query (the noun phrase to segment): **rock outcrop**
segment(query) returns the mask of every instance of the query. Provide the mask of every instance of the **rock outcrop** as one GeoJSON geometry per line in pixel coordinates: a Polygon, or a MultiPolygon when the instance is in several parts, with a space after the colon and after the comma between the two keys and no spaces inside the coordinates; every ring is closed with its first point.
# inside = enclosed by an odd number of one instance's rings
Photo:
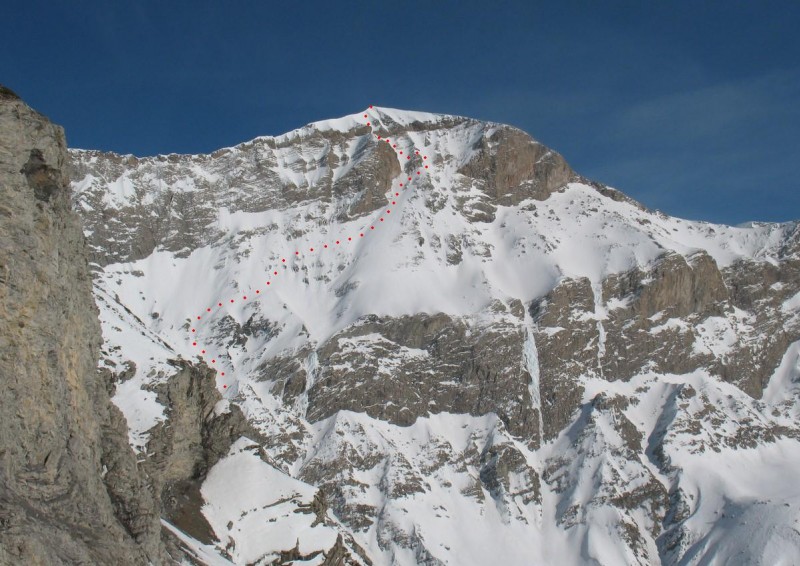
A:
{"type": "Polygon", "coordinates": [[[87,260],[87,248],[78,217],[71,211],[65,132],[25,104],[9,90],[0,86],[0,382],[3,388],[0,398],[0,564],[137,564],[162,563],[158,501],[155,493],[128,444],[125,421],[118,409],[110,403],[107,390],[97,366],[101,336],[87,260]]]}
{"type": "Polygon", "coordinates": [[[553,438],[573,417],[581,402],[583,391],[581,376],[595,376],[611,381],[628,379],[647,371],[675,374],[686,374],[702,368],[724,380],[731,382],[753,397],[759,398],[790,343],[800,338],[800,325],[782,309],[783,303],[799,291],[798,266],[793,250],[787,250],[787,257],[779,266],[742,261],[722,271],[707,253],[699,251],[686,258],[674,253],[665,254],[646,269],[639,268],[610,276],[595,290],[588,279],[565,279],[546,296],[532,303],[530,310],[537,327],[536,331],[543,403],[544,438],[553,438]]]}
{"type": "Polygon", "coordinates": [[[492,307],[499,319],[490,324],[453,318],[441,313],[432,316],[423,314],[398,318],[368,316],[358,324],[334,336],[316,352],[318,372],[309,376],[305,366],[286,358],[276,358],[262,368],[264,377],[277,380],[273,390],[291,404],[300,393],[307,392],[309,420],[322,420],[341,410],[364,412],[373,417],[405,426],[430,413],[464,413],[478,416],[495,412],[512,433],[527,439],[538,438],[538,410],[533,406],[529,388],[530,376],[522,363],[508,364],[508,359],[522,360],[526,334],[521,325],[524,313],[521,302],[508,307],[498,302],[492,307]]]}
{"type": "Polygon", "coordinates": [[[196,366],[184,361],[175,361],[176,373],[165,383],[157,387],[158,400],[167,408],[167,419],[151,430],[144,467],[152,479],[161,499],[162,516],[183,531],[201,542],[210,543],[216,539],[200,510],[203,503],[200,487],[210,467],[226,454],[234,441],[244,435],[259,439],[259,434],[248,425],[238,406],[223,406],[222,399],[214,384],[215,372],[204,365],[196,366]]]}

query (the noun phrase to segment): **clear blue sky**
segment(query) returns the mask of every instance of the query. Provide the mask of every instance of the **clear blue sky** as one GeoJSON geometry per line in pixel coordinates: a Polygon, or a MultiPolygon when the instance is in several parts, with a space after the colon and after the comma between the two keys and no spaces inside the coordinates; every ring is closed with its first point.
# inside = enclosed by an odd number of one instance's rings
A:
{"type": "Polygon", "coordinates": [[[800,38],[800,2],[529,2],[373,1],[369,2],[162,1],[46,2],[5,2],[0,13],[0,82],[18,92],[28,103],[66,127],[70,146],[138,154],[205,152],[263,135],[279,134],[312,121],[357,112],[369,104],[465,115],[516,125],[563,154],[578,172],[623,190],[646,205],[678,216],[731,223],[753,220],[781,221],[800,218],[800,38]]]}

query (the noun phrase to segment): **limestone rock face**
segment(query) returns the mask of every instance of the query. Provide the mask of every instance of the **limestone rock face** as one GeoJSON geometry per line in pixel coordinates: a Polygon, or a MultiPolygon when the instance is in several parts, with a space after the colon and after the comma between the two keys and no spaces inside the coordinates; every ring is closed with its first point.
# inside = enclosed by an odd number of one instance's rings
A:
{"type": "Polygon", "coordinates": [[[101,336],[87,261],[87,249],[78,217],[71,210],[64,131],[30,108],[8,90],[0,87],[0,378],[3,390],[0,396],[0,561],[4,564],[144,564],[161,562],[159,511],[155,494],[128,445],[125,421],[118,409],[110,403],[105,383],[97,368],[101,336]]]}
{"type": "Polygon", "coordinates": [[[290,404],[302,391],[307,391],[308,403],[307,416],[313,421],[323,420],[341,410],[364,412],[373,417],[405,426],[430,413],[448,412],[480,415],[495,412],[512,433],[531,440],[538,438],[538,410],[533,407],[529,388],[530,376],[522,363],[506,364],[507,359],[522,360],[526,334],[521,325],[523,314],[521,302],[508,309],[499,303],[494,307],[502,317],[489,326],[466,320],[456,320],[443,314],[395,318],[371,317],[333,337],[316,353],[318,370],[308,385],[306,372],[277,360],[263,371],[272,379],[278,379],[275,388],[290,404]],[[294,370],[288,374],[280,369],[294,370]]]}
{"type": "Polygon", "coordinates": [[[510,128],[501,128],[488,135],[480,138],[475,145],[477,152],[468,163],[463,166],[459,172],[482,183],[500,205],[515,205],[529,198],[544,200],[555,190],[564,186],[574,174],[562,156],[537,142],[521,131],[510,128]]]}
{"type": "Polygon", "coordinates": [[[213,371],[204,365],[196,366],[183,361],[175,363],[177,371],[163,384],[157,387],[159,398],[168,409],[167,419],[152,430],[152,435],[147,447],[147,455],[144,465],[161,498],[162,516],[183,531],[201,542],[210,543],[215,538],[201,511],[203,502],[200,487],[210,468],[227,453],[232,443],[243,435],[258,438],[258,433],[248,426],[240,409],[234,406],[224,411],[215,409],[222,398],[214,386],[213,371]]]}
{"type": "Polygon", "coordinates": [[[795,261],[790,257],[778,267],[743,261],[723,271],[706,252],[699,251],[686,258],[673,252],[663,255],[645,269],[639,268],[609,276],[595,290],[588,279],[565,279],[546,296],[532,303],[530,310],[535,322],[544,402],[542,407],[545,437],[551,437],[563,428],[579,405],[583,390],[579,377],[589,375],[608,380],[627,380],[646,371],[684,375],[704,367],[720,378],[734,383],[753,397],[759,397],[790,343],[800,338],[800,326],[782,311],[781,305],[798,290],[795,261]],[[722,356],[710,346],[720,332],[738,336],[722,356]],[[760,328],[758,343],[746,338],[760,328]],[[779,280],[787,283],[776,287],[779,280]]]}
{"type": "Polygon", "coordinates": [[[551,438],[567,424],[580,403],[584,389],[577,380],[587,369],[597,366],[597,346],[600,334],[597,325],[588,321],[596,309],[589,279],[567,280],[563,281],[545,297],[531,304],[530,311],[537,329],[536,340],[540,372],[540,386],[542,398],[543,436],[551,438]]]}

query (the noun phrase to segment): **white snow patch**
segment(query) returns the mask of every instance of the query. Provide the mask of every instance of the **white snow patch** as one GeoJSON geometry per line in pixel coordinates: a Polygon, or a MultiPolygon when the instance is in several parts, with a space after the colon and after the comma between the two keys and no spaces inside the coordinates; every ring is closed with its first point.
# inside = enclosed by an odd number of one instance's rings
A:
{"type": "Polygon", "coordinates": [[[259,459],[257,446],[249,439],[243,438],[234,443],[228,455],[213,466],[200,490],[205,501],[203,513],[224,547],[231,540],[234,544],[231,554],[235,564],[248,564],[263,560],[270,561],[278,558],[281,550],[291,550],[298,542],[300,553],[307,554],[319,550],[326,550],[333,546],[337,537],[337,530],[321,524],[311,527],[316,517],[313,513],[297,512],[299,505],[310,505],[316,493],[316,489],[277,470],[259,459]]]}

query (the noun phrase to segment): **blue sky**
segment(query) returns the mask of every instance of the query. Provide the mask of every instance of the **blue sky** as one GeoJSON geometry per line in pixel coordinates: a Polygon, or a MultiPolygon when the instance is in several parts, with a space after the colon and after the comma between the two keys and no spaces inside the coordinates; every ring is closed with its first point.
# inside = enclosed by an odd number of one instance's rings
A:
{"type": "Polygon", "coordinates": [[[468,1],[276,2],[237,1],[225,2],[45,2],[30,0],[4,5],[0,19],[0,82],[18,92],[28,103],[66,127],[69,145],[138,154],[205,152],[263,135],[279,134],[312,121],[357,112],[370,104],[464,115],[516,125],[564,155],[578,172],[623,190],[646,205],[677,216],[736,224],[748,220],[782,221],[800,218],[800,142],[800,2],[472,2],[468,1]]]}

